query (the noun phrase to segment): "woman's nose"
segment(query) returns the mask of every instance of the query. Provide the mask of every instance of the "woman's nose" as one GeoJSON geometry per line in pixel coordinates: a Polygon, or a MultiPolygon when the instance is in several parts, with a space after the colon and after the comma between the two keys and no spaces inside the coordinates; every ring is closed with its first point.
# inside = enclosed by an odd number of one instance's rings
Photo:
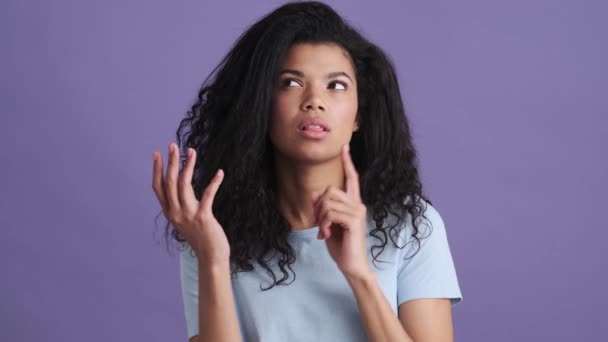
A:
{"type": "Polygon", "coordinates": [[[304,107],[305,110],[315,110],[317,109],[323,111],[325,110],[325,106],[319,103],[315,102],[308,102],[304,107]]]}
{"type": "Polygon", "coordinates": [[[302,109],[306,111],[311,110],[315,110],[326,111],[326,105],[321,95],[318,90],[308,90],[305,95],[305,98],[302,104],[302,109]]]}

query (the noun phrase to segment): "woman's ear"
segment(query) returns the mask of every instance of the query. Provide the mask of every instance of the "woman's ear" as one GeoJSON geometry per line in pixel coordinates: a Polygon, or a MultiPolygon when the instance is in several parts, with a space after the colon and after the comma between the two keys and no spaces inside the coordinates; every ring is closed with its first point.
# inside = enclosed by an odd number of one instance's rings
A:
{"type": "Polygon", "coordinates": [[[355,120],[353,132],[354,132],[358,131],[359,127],[359,121],[358,116],[355,120]]]}

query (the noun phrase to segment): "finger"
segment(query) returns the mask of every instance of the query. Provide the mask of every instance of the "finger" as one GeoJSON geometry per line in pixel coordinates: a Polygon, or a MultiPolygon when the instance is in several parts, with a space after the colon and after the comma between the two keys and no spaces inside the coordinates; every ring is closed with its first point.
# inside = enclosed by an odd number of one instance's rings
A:
{"type": "Polygon", "coordinates": [[[316,201],[315,201],[313,206],[315,217],[315,222],[318,223],[320,218],[319,213],[320,204],[324,201],[327,196],[328,192],[331,190],[331,186],[329,186],[319,195],[317,197],[316,201]]]}
{"type": "Polygon", "coordinates": [[[345,144],[342,151],[343,161],[345,173],[346,181],[346,193],[352,196],[356,199],[360,200],[359,177],[351,157],[348,144],[345,144]]]}
{"type": "Polygon", "coordinates": [[[218,169],[218,170],[203,193],[199,209],[199,213],[205,213],[212,214],[212,209],[213,201],[218,189],[222,182],[224,177],[224,173],[222,169],[218,169]]]}
{"type": "Polygon", "coordinates": [[[316,212],[317,204],[322,193],[317,191],[313,191],[311,194],[311,200],[313,208],[314,224],[318,224],[316,212]]]}
{"type": "Polygon", "coordinates": [[[323,220],[329,211],[334,211],[341,212],[350,215],[354,214],[353,208],[346,203],[336,201],[331,199],[327,199],[327,200],[323,202],[320,206],[319,215],[320,219],[323,220]]]}
{"type": "Polygon", "coordinates": [[[162,208],[165,213],[167,212],[167,207],[163,175],[163,165],[162,154],[154,152],[153,175],[152,187],[162,208]]]}
{"type": "Polygon", "coordinates": [[[331,213],[339,213],[351,218],[355,215],[351,207],[344,203],[338,202],[328,199],[321,206],[319,214],[320,220],[319,230],[320,232],[319,234],[321,238],[327,238],[332,234],[328,230],[332,223],[338,223],[336,222],[331,222],[330,217],[331,213]]]}
{"type": "Polygon", "coordinates": [[[179,201],[177,185],[177,179],[179,168],[179,158],[176,144],[171,143],[169,146],[169,155],[168,160],[167,174],[165,180],[165,192],[167,199],[168,207],[169,211],[178,211],[181,207],[179,201]]]}
{"type": "Polygon", "coordinates": [[[333,210],[326,213],[326,215],[322,221],[320,227],[321,235],[321,239],[327,239],[331,238],[332,234],[332,227],[338,227],[342,230],[348,230],[352,223],[352,219],[351,215],[333,210]]]}
{"type": "Polygon", "coordinates": [[[339,202],[341,202],[354,207],[353,199],[346,193],[340,189],[333,187],[328,191],[328,193],[325,198],[326,199],[330,199],[339,202]]]}
{"type": "Polygon", "coordinates": [[[353,198],[349,197],[345,192],[340,189],[333,186],[329,186],[326,190],[318,199],[314,206],[315,217],[316,223],[320,222],[321,218],[321,207],[325,201],[331,200],[342,203],[352,211],[356,211],[356,203],[353,203],[353,198]]]}
{"type": "Polygon", "coordinates": [[[196,161],[196,151],[191,148],[186,149],[188,152],[186,164],[180,176],[179,185],[179,191],[180,203],[182,207],[189,208],[195,208],[197,200],[194,191],[192,187],[192,177],[193,171],[196,161]]]}

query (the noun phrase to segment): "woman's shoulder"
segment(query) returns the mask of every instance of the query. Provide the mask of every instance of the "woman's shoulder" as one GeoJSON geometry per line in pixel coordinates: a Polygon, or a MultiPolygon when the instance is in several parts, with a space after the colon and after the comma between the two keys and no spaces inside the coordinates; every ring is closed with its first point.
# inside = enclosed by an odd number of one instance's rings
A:
{"type": "MultiPolygon", "coordinates": [[[[403,200],[403,204],[409,205],[411,209],[401,217],[402,224],[412,223],[412,216],[416,216],[416,224],[441,225],[444,223],[441,215],[436,207],[432,204],[430,200],[425,197],[418,195],[408,195],[403,200]]],[[[388,221],[394,221],[398,219],[395,213],[387,215],[386,220],[388,221]]],[[[368,207],[368,218],[373,221],[374,214],[372,208],[368,207]]]]}
{"type": "MultiPolygon", "coordinates": [[[[386,232],[392,236],[396,243],[400,246],[407,243],[411,243],[412,240],[421,240],[430,237],[434,231],[438,231],[438,235],[445,235],[445,224],[443,219],[436,206],[431,203],[431,201],[422,196],[416,195],[409,195],[404,200],[403,204],[415,204],[410,210],[399,217],[395,214],[388,214],[384,221],[383,227],[387,228],[394,227],[394,229],[388,229],[386,232]]],[[[370,231],[376,228],[373,212],[368,211],[369,229],[370,231]]]]}

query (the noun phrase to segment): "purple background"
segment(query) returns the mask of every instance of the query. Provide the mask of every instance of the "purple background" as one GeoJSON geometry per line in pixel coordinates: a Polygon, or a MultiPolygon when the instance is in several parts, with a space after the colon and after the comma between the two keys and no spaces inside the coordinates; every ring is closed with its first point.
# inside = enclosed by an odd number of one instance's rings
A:
{"type": "MultiPolygon", "coordinates": [[[[156,229],[153,220],[159,208],[151,188],[152,151],[159,150],[165,155],[178,123],[195,98],[199,85],[243,30],[282,1],[236,1],[208,4],[198,1],[3,1],[0,5],[1,152],[0,241],[0,341],[186,341],[186,329],[180,291],[177,254],[167,252],[162,237],[162,219],[156,229]]],[[[605,1],[413,1],[403,2],[331,1],[335,8],[394,58],[420,156],[423,184],[445,221],[465,301],[454,308],[456,341],[608,341],[603,320],[606,316],[608,280],[605,254],[601,248],[607,243],[606,203],[608,164],[607,6],[605,1]]]]}

